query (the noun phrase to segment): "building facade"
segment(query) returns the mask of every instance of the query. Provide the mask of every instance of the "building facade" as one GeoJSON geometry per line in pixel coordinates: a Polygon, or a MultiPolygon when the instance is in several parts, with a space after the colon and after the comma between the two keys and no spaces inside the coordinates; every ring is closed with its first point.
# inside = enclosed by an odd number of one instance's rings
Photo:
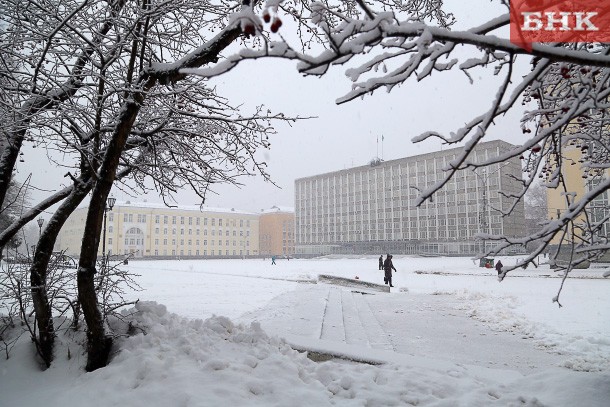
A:
{"type": "MultiPolygon", "coordinates": [[[[106,252],[112,255],[121,255],[130,254],[136,257],[246,257],[259,255],[259,214],[229,209],[203,208],[196,206],[181,206],[170,208],[160,204],[140,203],[133,203],[128,202],[116,202],[112,210],[107,212],[106,239],[106,252]]],[[[69,218],[60,233],[57,246],[59,250],[65,250],[67,254],[75,256],[80,254],[81,242],[88,208],[79,208],[69,218]]],[[[99,244],[98,256],[102,254],[103,243],[99,244]]]]}
{"type": "Polygon", "coordinates": [[[292,256],[295,254],[294,223],[295,217],[293,208],[280,208],[275,206],[270,209],[262,212],[259,219],[259,240],[260,254],[268,256],[292,256]]]}
{"type": "MultiPolygon", "coordinates": [[[[562,152],[562,162],[561,173],[563,177],[563,183],[555,188],[547,188],[548,219],[558,219],[567,209],[569,204],[579,200],[593,189],[601,181],[602,177],[610,177],[610,170],[604,170],[596,176],[586,176],[581,164],[588,160],[583,153],[583,148],[592,149],[597,145],[575,140],[573,146],[565,146],[562,152]]],[[[584,236],[587,240],[593,238],[599,243],[606,243],[610,237],[610,198],[607,189],[595,198],[575,220],[576,224],[586,224],[587,220],[593,224],[600,224],[594,231],[594,236],[584,236]]],[[[562,242],[568,245],[575,241],[579,242],[582,235],[583,229],[577,228],[567,228],[566,236],[556,235],[551,242],[552,250],[562,242]],[[578,236],[571,236],[572,232],[578,236]]]]}
{"type": "MultiPolygon", "coordinates": [[[[295,248],[297,255],[315,255],[337,253],[379,254],[388,252],[405,254],[426,253],[449,254],[476,254],[483,250],[483,243],[475,238],[475,234],[490,234],[522,237],[525,233],[524,202],[518,202],[509,216],[503,216],[514,202],[506,197],[519,192],[522,173],[520,160],[515,158],[483,168],[460,170],[433,198],[416,207],[416,202],[420,191],[430,188],[444,178],[444,171],[463,149],[456,148],[437,152],[388,161],[377,161],[367,165],[295,180],[295,248]]],[[[471,161],[481,162],[498,156],[514,146],[503,141],[491,141],[478,144],[471,156],[471,161]]]]}

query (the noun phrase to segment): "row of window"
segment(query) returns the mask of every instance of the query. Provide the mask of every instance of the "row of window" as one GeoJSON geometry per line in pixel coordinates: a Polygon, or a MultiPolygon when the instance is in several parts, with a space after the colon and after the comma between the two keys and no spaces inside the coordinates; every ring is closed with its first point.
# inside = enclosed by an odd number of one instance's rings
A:
{"type": "MultiPolygon", "coordinates": [[[[331,235],[316,234],[308,236],[304,236],[298,240],[298,244],[321,243],[330,243],[352,241],[377,241],[403,239],[421,240],[434,239],[473,238],[478,232],[477,230],[457,229],[456,230],[422,231],[415,231],[402,233],[372,234],[339,234],[335,237],[331,235]]],[[[493,229],[490,233],[497,235],[501,234],[501,229],[493,229]]]]}
{"type": "MultiPolygon", "coordinates": [[[[185,222],[189,225],[193,225],[194,222],[197,227],[201,224],[201,219],[203,219],[203,226],[208,225],[208,221],[213,226],[223,226],[223,218],[209,218],[176,216],[160,215],[155,215],[155,224],[160,224],[162,219],[163,224],[168,224],[171,216],[171,224],[176,225],[178,221],[183,226],[185,222]]],[[[135,218],[137,223],[146,223],[147,215],[145,214],[131,214],[125,213],[123,216],[123,222],[134,222],[135,218]]],[[[235,227],[239,224],[240,227],[250,227],[250,220],[239,219],[239,223],[236,219],[224,219],[224,226],[231,226],[235,227]]],[[[110,212],[107,219],[112,223],[114,220],[114,213],[110,212]]]]}

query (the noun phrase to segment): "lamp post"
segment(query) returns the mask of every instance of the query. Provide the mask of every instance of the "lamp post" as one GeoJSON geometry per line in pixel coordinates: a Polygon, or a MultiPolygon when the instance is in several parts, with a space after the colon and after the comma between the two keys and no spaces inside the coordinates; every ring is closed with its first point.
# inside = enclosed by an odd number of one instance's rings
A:
{"type": "Polygon", "coordinates": [[[110,197],[107,199],[107,203],[104,208],[103,240],[102,245],[102,258],[104,266],[106,262],[106,253],[105,249],[106,243],[106,231],[107,213],[108,211],[113,209],[116,200],[114,197],[110,197]]]}
{"type": "Polygon", "coordinates": [[[39,227],[39,239],[41,235],[41,230],[44,223],[44,219],[42,217],[37,219],[37,223],[39,227]]]}

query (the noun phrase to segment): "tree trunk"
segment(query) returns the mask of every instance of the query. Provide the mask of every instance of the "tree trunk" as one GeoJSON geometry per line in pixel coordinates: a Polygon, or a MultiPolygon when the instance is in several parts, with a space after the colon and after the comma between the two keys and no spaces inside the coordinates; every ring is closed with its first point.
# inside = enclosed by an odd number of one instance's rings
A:
{"type": "Polygon", "coordinates": [[[70,195],[60,206],[49,221],[36,246],[36,250],[30,272],[31,291],[37,324],[39,328],[38,352],[46,366],[49,367],[53,359],[53,350],[55,335],[52,314],[52,310],[47,291],[47,278],[48,266],[58,234],[65,222],[82,201],[93,186],[88,177],[81,177],[75,184],[70,195]]]}
{"type": "Polygon", "coordinates": [[[24,128],[18,131],[12,132],[11,131],[5,132],[3,131],[1,136],[4,141],[0,141],[0,208],[4,208],[4,203],[10,184],[17,159],[22,145],[25,132],[24,128]]]}
{"type": "MultiPolygon", "coordinates": [[[[103,319],[98,304],[94,283],[95,266],[103,222],[104,211],[107,199],[115,179],[120,157],[124,149],[127,139],[140,108],[144,96],[140,93],[136,93],[131,100],[127,101],[121,113],[117,119],[118,123],[106,151],[96,184],[93,190],[85,223],[85,229],[82,241],[77,280],[78,286],[78,297],[87,326],[88,346],[88,358],[86,370],[91,371],[106,366],[113,338],[106,336],[103,319]]],[[[145,89],[149,88],[155,81],[150,81],[145,89]]]]}

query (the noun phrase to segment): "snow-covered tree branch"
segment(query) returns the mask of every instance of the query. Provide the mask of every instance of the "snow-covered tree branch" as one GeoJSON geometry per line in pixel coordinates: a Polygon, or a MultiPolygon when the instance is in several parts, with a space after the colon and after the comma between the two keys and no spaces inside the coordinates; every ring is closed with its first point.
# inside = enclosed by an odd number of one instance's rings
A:
{"type": "MultiPolygon", "coordinates": [[[[578,255],[567,264],[568,272],[573,264],[599,256],[609,247],[604,225],[608,218],[607,192],[608,186],[608,148],[610,77],[610,48],[604,44],[533,43],[531,51],[511,42],[508,36],[510,13],[507,2],[502,2],[503,10],[483,24],[463,30],[452,30],[454,16],[443,12],[443,2],[409,1],[396,2],[378,1],[342,1],[295,2],[306,6],[314,37],[322,42],[322,47],[303,47],[302,41],[290,32],[283,33],[280,40],[268,41],[263,34],[260,47],[243,49],[215,65],[196,69],[185,69],[181,72],[211,77],[231,70],[243,61],[267,58],[278,58],[296,61],[298,71],[305,75],[322,76],[338,64],[352,82],[351,90],[336,100],[339,104],[370,95],[380,88],[389,91],[409,80],[419,81],[453,70],[460,70],[474,83],[476,70],[488,70],[498,77],[497,91],[487,110],[472,118],[465,118],[466,125],[447,136],[432,130],[413,138],[414,143],[434,137],[447,144],[464,146],[463,152],[445,168],[445,178],[429,189],[421,192],[419,204],[431,198],[460,170],[495,165],[517,156],[523,161],[522,191],[509,197],[515,201],[522,200],[533,182],[541,177],[548,190],[562,189],[568,195],[572,192],[563,179],[564,165],[579,165],[588,191],[571,199],[554,220],[549,217],[541,229],[529,236],[521,238],[485,235],[479,237],[498,241],[497,247],[487,254],[497,253],[512,246],[521,246],[537,240],[544,243],[515,267],[525,266],[550,245],[574,247],[578,255]],[[484,162],[475,162],[470,154],[497,120],[521,103],[528,108],[520,124],[522,132],[530,137],[513,150],[484,162]],[[514,66],[530,61],[530,73],[522,77],[514,74],[514,66]],[[572,151],[579,146],[582,154],[574,160],[572,151]],[[595,221],[588,220],[594,205],[596,209],[595,221]],[[573,227],[576,233],[566,232],[573,227]]],[[[280,17],[298,14],[292,2],[273,2],[288,5],[279,9],[280,17]]],[[[504,267],[502,278],[514,267],[504,267]]]]}

